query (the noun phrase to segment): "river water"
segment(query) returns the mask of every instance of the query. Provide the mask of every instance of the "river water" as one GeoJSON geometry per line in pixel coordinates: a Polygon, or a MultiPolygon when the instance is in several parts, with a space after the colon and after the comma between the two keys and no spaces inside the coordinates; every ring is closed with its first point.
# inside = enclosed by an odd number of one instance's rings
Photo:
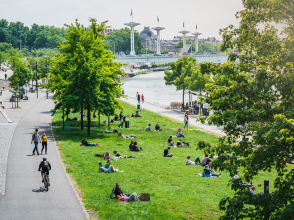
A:
{"type": "MultiPolygon", "coordinates": [[[[165,76],[163,71],[155,72],[146,74],[142,74],[125,80],[123,81],[124,85],[122,87],[124,90],[126,95],[135,99],[137,91],[141,95],[143,94],[146,102],[157,103],[165,105],[170,105],[170,102],[182,102],[182,90],[176,92],[176,87],[172,85],[165,85],[164,76],[165,76]]],[[[185,102],[189,101],[188,95],[189,94],[185,94],[185,102]]],[[[195,95],[193,99],[195,99],[195,95]]]]}

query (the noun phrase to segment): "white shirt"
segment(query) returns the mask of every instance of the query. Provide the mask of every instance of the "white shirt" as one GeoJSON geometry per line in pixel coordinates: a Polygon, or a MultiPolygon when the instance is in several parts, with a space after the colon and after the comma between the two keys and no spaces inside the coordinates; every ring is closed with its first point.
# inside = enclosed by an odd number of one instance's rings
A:
{"type": "Polygon", "coordinates": [[[193,162],[189,159],[187,159],[186,163],[190,165],[195,165],[195,162],[193,162]]]}
{"type": "Polygon", "coordinates": [[[235,174],[234,179],[239,179],[238,175],[236,175],[235,174]]]}
{"type": "Polygon", "coordinates": [[[255,195],[255,193],[251,188],[250,192],[254,195],[255,195]]]}

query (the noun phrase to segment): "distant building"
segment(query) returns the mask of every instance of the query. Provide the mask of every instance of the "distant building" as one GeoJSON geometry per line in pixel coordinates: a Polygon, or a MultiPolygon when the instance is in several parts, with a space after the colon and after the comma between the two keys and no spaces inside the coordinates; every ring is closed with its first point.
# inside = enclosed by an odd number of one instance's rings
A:
{"type": "MultiPolygon", "coordinates": [[[[198,42],[199,44],[204,43],[220,44],[224,42],[220,40],[218,40],[214,37],[209,37],[207,38],[200,39],[199,37],[198,42]]],[[[173,40],[171,41],[176,42],[177,42],[177,43],[182,40],[183,40],[183,36],[174,36],[173,40]]],[[[186,40],[192,41],[195,42],[195,36],[186,36],[186,40]]]]}
{"type": "Polygon", "coordinates": [[[143,31],[140,32],[140,36],[142,37],[142,43],[144,47],[150,49],[154,51],[156,51],[156,47],[157,35],[156,35],[151,31],[150,27],[144,27],[143,31]]]}
{"type": "Polygon", "coordinates": [[[178,43],[176,42],[174,42],[170,40],[161,40],[161,50],[169,50],[174,49],[176,44],[178,43]]]}

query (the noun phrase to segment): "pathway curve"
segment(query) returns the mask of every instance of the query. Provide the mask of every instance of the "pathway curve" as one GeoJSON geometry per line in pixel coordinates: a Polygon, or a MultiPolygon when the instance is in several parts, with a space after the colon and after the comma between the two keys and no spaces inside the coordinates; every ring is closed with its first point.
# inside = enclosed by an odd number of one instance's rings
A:
{"type": "MultiPolygon", "coordinates": [[[[153,105],[149,103],[145,102],[146,103],[141,103],[140,107],[153,112],[161,114],[161,115],[166,116],[179,121],[182,122],[184,127],[184,114],[178,111],[175,111],[171,109],[166,109],[153,105]]],[[[199,122],[196,122],[196,116],[192,114],[189,118],[189,125],[193,125],[203,129],[204,132],[212,133],[219,136],[224,136],[225,134],[223,131],[223,127],[219,127],[212,125],[208,125],[208,123],[203,124],[199,122]]],[[[128,97],[128,99],[124,98],[121,98],[121,100],[133,105],[137,106],[137,100],[133,98],[128,97]]]]}
{"type": "MultiPolygon", "coordinates": [[[[0,196],[0,220],[15,220],[20,219],[24,220],[39,219],[51,219],[58,220],[71,219],[78,220],[87,219],[82,205],[75,193],[65,173],[62,165],[60,161],[55,142],[51,129],[51,113],[48,112],[54,107],[53,101],[43,98],[33,106],[22,118],[15,129],[9,153],[6,180],[6,191],[5,196],[0,196]],[[32,134],[36,128],[39,128],[40,133],[45,130],[48,137],[48,153],[46,156],[51,164],[52,168],[50,172],[51,185],[48,192],[45,191],[41,180],[40,172],[38,172],[38,166],[41,161],[43,156],[32,156],[33,145],[30,142],[32,134]]],[[[12,131],[6,131],[9,133],[12,131]]]]}

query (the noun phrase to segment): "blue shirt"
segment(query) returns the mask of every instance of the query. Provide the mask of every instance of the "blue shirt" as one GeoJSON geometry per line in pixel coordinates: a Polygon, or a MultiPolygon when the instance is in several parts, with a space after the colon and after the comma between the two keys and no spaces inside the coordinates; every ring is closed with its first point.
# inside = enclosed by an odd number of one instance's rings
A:
{"type": "Polygon", "coordinates": [[[35,133],[32,135],[34,139],[34,142],[38,142],[39,135],[36,133],[35,133]]]}

